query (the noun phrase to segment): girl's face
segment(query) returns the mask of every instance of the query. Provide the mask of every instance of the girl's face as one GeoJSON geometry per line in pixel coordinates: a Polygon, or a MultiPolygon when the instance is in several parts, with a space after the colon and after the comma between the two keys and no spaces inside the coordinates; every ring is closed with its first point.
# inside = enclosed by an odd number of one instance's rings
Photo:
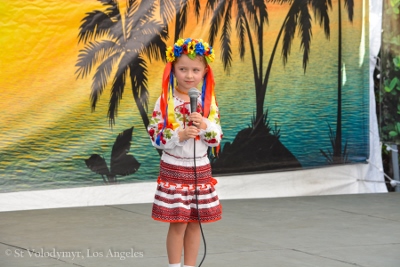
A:
{"type": "Polygon", "coordinates": [[[206,65],[204,61],[205,60],[198,56],[192,60],[188,56],[183,54],[178,58],[174,64],[174,73],[180,90],[186,92],[191,88],[196,87],[197,89],[198,84],[202,81],[204,76],[206,72],[206,65]]]}

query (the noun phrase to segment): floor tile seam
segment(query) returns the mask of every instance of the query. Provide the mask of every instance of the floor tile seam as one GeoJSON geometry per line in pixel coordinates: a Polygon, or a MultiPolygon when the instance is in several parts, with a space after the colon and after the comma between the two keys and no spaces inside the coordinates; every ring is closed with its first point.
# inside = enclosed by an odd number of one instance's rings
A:
{"type": "MultiPolygon", "coordinates": [[[[343,249],[358,248],[368,247],[383,246],[395,246],[400,245],[400,243],[396,243],[375,243],[374,244],[354,245],[342,246],[344,245],[336,246],[329,246],[323,248],[326,250],[343,249]]],[[[314,246],[301,246],[302,249],[314,249],[316,248],[321,249],[321,246],[316,247],[314,246]]],[[[280,245],[270,243],[270,245],[276,246],[279,247],[280,245]]],[[[280,246],[286,249],[296,249],[294,248],[290,248],[282,246],[280,246]]]]}
{"type": "MultiPolygon", "coordinates": [[[[39,252],[30,249],[19,246],[6,243],[0,241],[0,244],[17,249],[28,252],[28,257],[34,258],[38,258],[39,257],[37,257],[33,255],[39,252]]],[[[46,256],[42,255],[40,258],[43,259],[49,259],[54,260],[65,263],[74,265],[75,266],[84,267],[86,266],[82,265],[76,263],[72,263],[68,261],[63,260],[60,258],[53,257],[49,255],[50,256],[46,256]]],[[[6,254],[7,252],[7,248],[5,252],[6,254]]],[[[12,251],[8,252],[11,253],[12,253],[12,251]]],[[[8,256],[11,257],[11,254],[8,256]]]]}
{"type": "Polygon", "coordinates": [[[275,251],[282,250],[288,250],[285,248],[276,248],[272,249],[266,248],[267,249],[262,249],[244,250],[233,250],[221,252],[207,252],[207,255],[222,255],[236,253],[241,253],[239,254],[246,253],[260,252],[264,253],[269,250],[277,250],[275,251]]]}
{"type": "MultiPolygon", "coordinates": [[[[236,242],[240,244],[242,240],[246,241],[250,241],[252,242],[256,241],[267,246],[272,246],[276,248],[268,248],[271,249],[278,249],[282,248],[285,249],[287,248],[283,247],[280,245],[269,242],[271,241],[265,240],[260,240],[256,238],[246,237],[248,236],[243,236],[235,234],[231,234],[228,236],[232,237],[236,237],[240,239],[241,241],[236,242]]],[[[205,231],[205,238],[207,241],[207,231],[205,231]]],[[[220,233],[224,233],[222,231],[214,230],[217,231],[220,233]]]]}
{"type": "Polygon", "coordinates": [[[330,260],[339,262],[353,266],[363,267],[367,267],[366,266],[357,264],[357,263],[347,261],[330,257],[324,256],[318,254],[305,251],[297,249],[292,248],[288,248],[286,249],[291,250],[300,253],[306,254],[312,256],[321,258],[330,260]]]}
{"type": "Polygon", "coordinates": [[[341,209],[335,208],[331,208],[331,209],[346,213],[353,214],[353,215],[357,215],[361,216],[374,218],[386,220],[396,222],[400,222],[400,220],[392,219],[384,217],[374,215],[363,213],[356,212],[352,211],[349,211],[341,209]]]}
{"type": "Polygon", "coordinates": [[[111,208],[122,211],[135,214],[143,216],[150,216],[150,215],[137,212],[129,210],[115,206],[111,205],[105,205],[105,207],[110,208],[111,208]]]}

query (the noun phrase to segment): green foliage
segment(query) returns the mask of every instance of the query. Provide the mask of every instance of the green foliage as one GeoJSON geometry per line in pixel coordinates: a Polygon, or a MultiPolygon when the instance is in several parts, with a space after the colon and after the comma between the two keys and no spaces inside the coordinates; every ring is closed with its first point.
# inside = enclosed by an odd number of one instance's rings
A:
{"type": "Polygon", "coordinates": [[[328,164],[336,164],[347,163],[349,162],[348,157],[347,144],[347,140],[346,142],[343,151],[335,151],[337,148],[335,141],[336,143],[336,134],[332,129],[329,123],[328,122],[329,132],[329,138],[331,143],[332,151],[329,148],[326,152],[321,149],[320,150],[321,154],[326,158],[328,164]],[[334,155],[338,155],[339,156],[334,156],[334,155]]]}
{"type": "Polygon", "coordinates": [[[265,125],[265,128],[269,134],[271,134],[279,139],[280,135],[280,126],[279,128],[277,124],[275,121],[274,130],[270,125],[270,121],[268,118],[268,108],[263,115],[258,121],[256,118],[256,116],[253,112],[253,116],[251,119],[251,126],[248,127],[251,128],[254,130],[255,130],[259,127],[264,127],[265,125]]]}
{"type": "Polygon", "coordinates": [[[385,63],[382,73],[382,84],[380,94],[380,106],[381,114],[380,118],[381,132],[381,139],[386,142],[400,144],[400,73],[400,56],[393,57],[391,53],[387,54],[384,54],[383,58],[385,63]]]}
{"type": "Polygon", "coordinates": [[[378,98],[380,109],[380,133],[382,141],[390,143],[400,144],[400,0],[390,0],[388,1],[384,1],[384,9],[386,16],[383,16],[383,21],[382,48],[381,53],[382,57],[381,66],[381,79],[380,94],[378,98]]]}
{"type": "Polygon", "coordinates": [[[396,90],[395,92],[394,89],[400,90],[400,80],[396,77],[394,77],[394,78],[390,80],[390,79],[385,80],[385,84],[384,89],[385,92],[390,93],[394,95],[396,94],[396,90]]]}
{"type": "Polygon", "coordinates": [[[390,2],[392,9],[393,13],[398,15],[399,13],[400,15],[400,0],[390,0],[390,2]]]}
{"type": "Polygon", "coordinates": [[[393,61],[395,70],[400,70],[400,55],[396,57],[393,59],[393,61]]]}
{"type": "Polygon", "coordinates": [[[393,36],[390,40],[390,44],[391,44],[395,45],[400,46],[400,35],[396,35],[398,36],[393,36]]]}

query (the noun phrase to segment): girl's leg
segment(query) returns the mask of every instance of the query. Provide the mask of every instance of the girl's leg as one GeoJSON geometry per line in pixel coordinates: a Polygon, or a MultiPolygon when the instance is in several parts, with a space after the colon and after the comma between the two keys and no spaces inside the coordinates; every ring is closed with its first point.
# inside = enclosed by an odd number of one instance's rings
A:
{"type": "Polygon", "coordinates": [[[197,222],[190,222],[192,223],[188,223],[185,234],[184,239],[184,264],[188,266],[195,266],[200,245],[200,232],[201,234],[199,223],[197,222]]]}
{"type": "Polygon", "coordinates": [[[167,252],[170,265],[171,264],[179,263],[181,262],[181,258],[183,246],[185,231],[187,227],[187,223],[170,223],[169,229],[168,231],[166,244],[167,248],[167,252]]]}

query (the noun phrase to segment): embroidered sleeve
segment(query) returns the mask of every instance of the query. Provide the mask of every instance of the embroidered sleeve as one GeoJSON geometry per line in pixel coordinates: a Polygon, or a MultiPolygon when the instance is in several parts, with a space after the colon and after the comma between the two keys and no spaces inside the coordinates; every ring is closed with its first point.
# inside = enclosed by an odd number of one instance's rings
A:
{"type": "Polygon", "coordinates": [[[204,122],[207,124],[207,128],[205,130],[201,130],[200,133],[201,140],[206,144],[211,147],[215,147],[219,145],[223,136],[223,134],[220,123],[220,116],[218,107],[216,105],[216,110],[215,115],[214,117],[209,119],[205,118],[203,118],[204,122]]]}
{"type": "Polygon", "coordinates": [[[178,133],[181,129],[181,126],[174,130],[169,126],[164,127],[164,120],[161,113],[160,106],[160,99],[158,99],[155,105],[150,122],[148,128],[148,133],[150,137],[153,146],[160,149],[170,149],[176,146],[183,146],[185,142],[179,142],[179,138],[178,133]]]}

